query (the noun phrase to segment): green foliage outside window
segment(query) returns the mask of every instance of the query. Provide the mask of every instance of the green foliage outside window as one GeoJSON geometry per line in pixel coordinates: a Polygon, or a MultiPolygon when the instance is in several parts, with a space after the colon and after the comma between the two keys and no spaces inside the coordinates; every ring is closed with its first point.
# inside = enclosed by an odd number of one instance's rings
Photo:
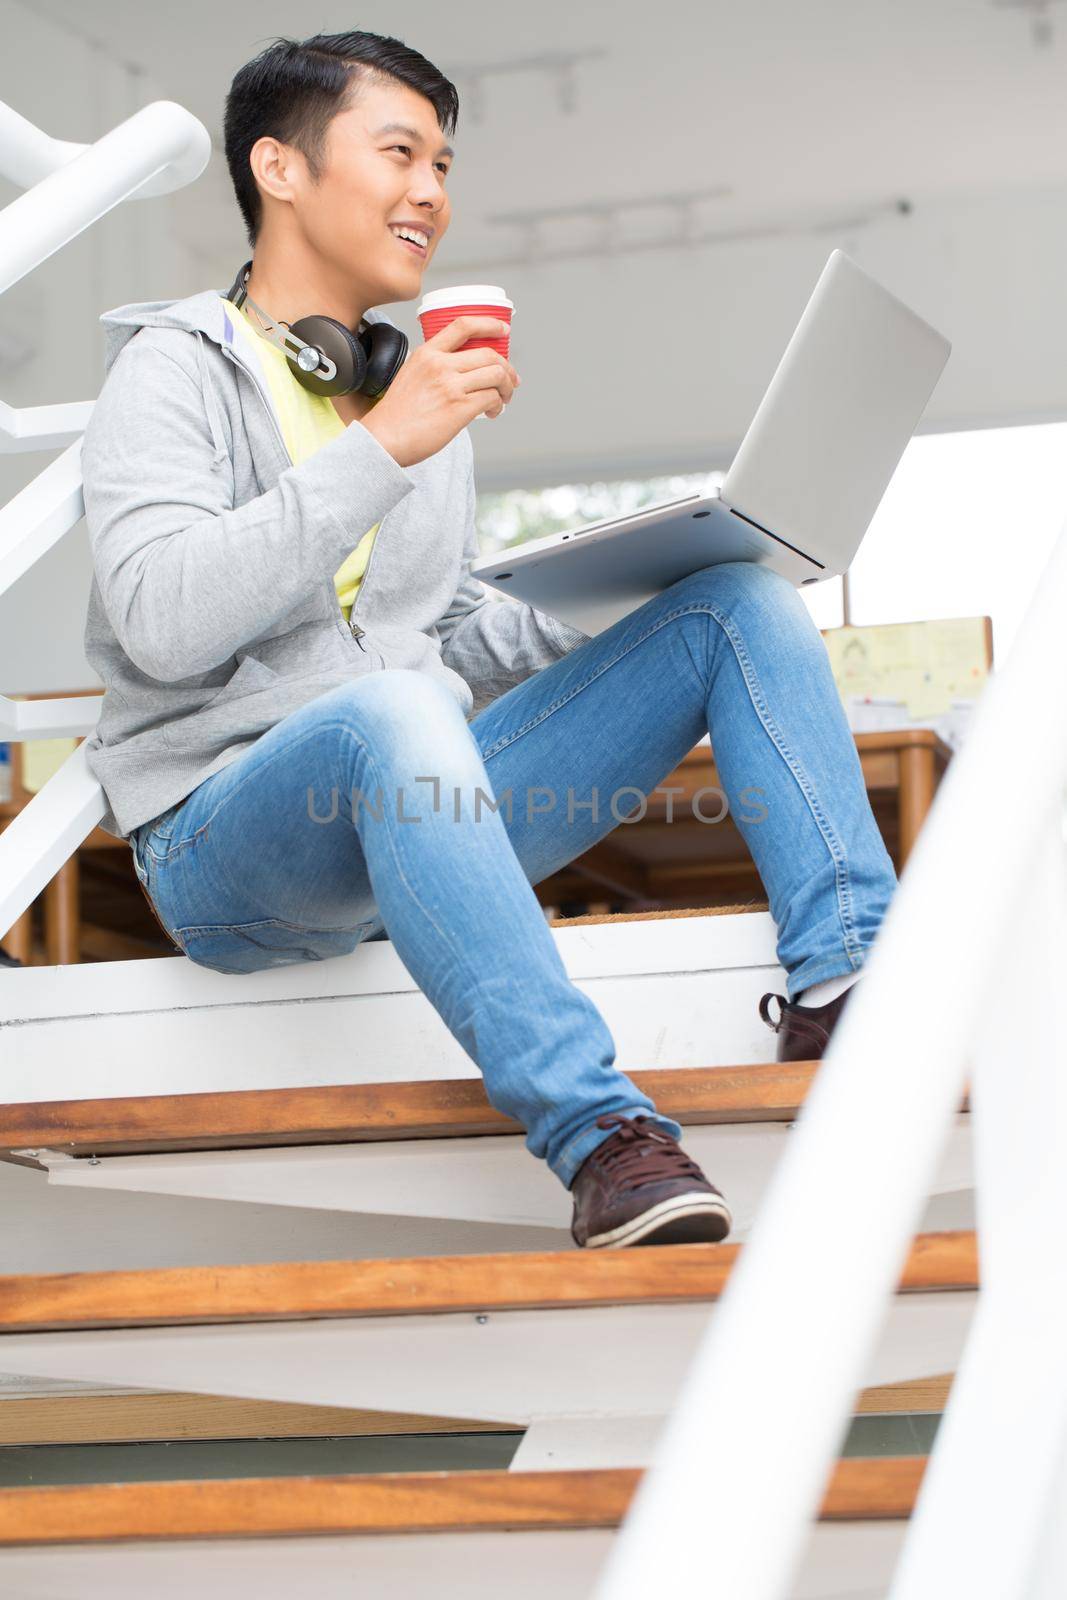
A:
{"type": "Polygon", "coordinates": [[[621,516],[651,504],[668,501],[692,493],[707,493],[721,485],[722,472],[667,476],[644,480],[626,480],[562,485],[540,490],[513,489],[505,492],[478,494],[476,516],[481,550],[485,555],[554,533],[621,516]]]}

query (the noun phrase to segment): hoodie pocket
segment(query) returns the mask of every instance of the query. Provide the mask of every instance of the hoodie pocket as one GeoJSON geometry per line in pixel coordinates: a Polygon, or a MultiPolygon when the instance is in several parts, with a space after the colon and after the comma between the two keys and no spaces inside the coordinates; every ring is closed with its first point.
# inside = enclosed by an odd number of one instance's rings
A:
{"type": "Polygon", "coordinates": [[[187,748],[191,745],[199,745],[210,739],[211,735],[228,729],[232,720],[228,715],[229,703],[266,690],[276,688],[281,681],[278,674],[254,656],[246,655],[231,678],[202,705],[188,715],[165,725],[163,731],[164,741],[172,749],[187,748]]]}

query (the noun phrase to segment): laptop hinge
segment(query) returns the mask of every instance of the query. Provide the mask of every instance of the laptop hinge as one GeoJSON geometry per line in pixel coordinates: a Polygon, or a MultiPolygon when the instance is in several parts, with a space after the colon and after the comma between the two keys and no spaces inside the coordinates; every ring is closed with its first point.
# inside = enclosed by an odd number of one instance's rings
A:
{"type": "Polygon", "coordinates": [[[822,570],[826,570],[825,565],[774,533],[770,530],[734,508],[730,506],[730,514],[738,518],[792,551],[822,570]]]}

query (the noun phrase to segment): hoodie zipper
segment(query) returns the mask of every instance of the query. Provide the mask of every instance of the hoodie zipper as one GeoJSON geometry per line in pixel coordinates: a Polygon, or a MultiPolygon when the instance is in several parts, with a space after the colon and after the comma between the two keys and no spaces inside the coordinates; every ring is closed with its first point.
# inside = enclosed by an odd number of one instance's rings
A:
{"type": "MultiPolygon", "coordinates": [[[[365,634],[355,621],[356,610],[364,594],[378,547],[381,530],[381,519],[378,525],[378,531],[371,546],[366,566],[355,598],[350,611],[349,620],[349,627],[358,644],[365,634]]],[[[361,650],[366,648],[360,644],[361,650]]]]}
{"type": "Polygon", "coordinates": [[[379,544],[381,524],[384,518],[379,520],[378,529],[371,547],[365,569],[354,601],[350,610],[349,625],[357,642],[364,636],[364,631],[355,622],[355,613],[366,591],[366,587],[372,570],[374,560],[379,544]]]}
{"type": "Polygon", "coordinates": [[[235,366],[244,373],[251,381],[266,413],[282,454],[291,466],[295,465],[285,442],[272,405],[263,390],[257,376],[243,361],[232,347],[226,344],[219,346],[235,366]]]}
{"type": "MultiPolygon", "coordinates": [[[[235,349],[227,344],[220,344],[221,348],[234,365],[250,379],[267,415],[283,456],[291,466],[295,465],[284,439],[273,406],[264,392],[257,376],[237,354],[235,349]]],[[[347,623],[336,599],[336,588],[333,592],[338,614],[361,651],[366,654],[366,647],[361,643],[366,632],[352,620],[356,602],[354,602],[347,623]]],[[[372,547],[367,570],[375,552],[372,547]]]]}

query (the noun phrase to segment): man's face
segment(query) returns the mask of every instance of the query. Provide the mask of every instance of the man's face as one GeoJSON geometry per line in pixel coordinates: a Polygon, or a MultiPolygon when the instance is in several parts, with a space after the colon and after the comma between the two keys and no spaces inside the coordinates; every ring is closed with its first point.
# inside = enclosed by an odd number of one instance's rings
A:
{"type": "Polygon", "coordinates": [[[430,100],[404,86],[363,88],[360,104],[336,116],[328,127],[322,174],[318,184],[300,183],[299,220],[316,253],[357,284],[368,307],[420,297],[423,275],[449,225],[451,212],[445,185],[452,158],[430,100]],[[407,223],[429,235],[425,250],[397,238],[396,225],[407,223]]]}

